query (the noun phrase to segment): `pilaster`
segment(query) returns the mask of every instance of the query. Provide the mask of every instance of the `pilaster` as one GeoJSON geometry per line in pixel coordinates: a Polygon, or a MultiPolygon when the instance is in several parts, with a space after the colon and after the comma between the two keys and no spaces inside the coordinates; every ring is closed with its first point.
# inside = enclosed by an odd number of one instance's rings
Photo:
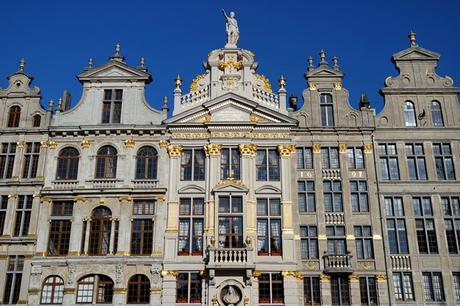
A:
{"type": "MultiPolygon", "coordinates": [[[[47,251],[49,229],[50,227],[50,211],[52,203],[50,199],[46,198],[42,198],[40,204],[35,205],[40,207],[38,217],[37,239],[36,252],[39,256],[45,255],[47,251]]],[[[39,202],[41,200],[38,198],[39,202]]]]}

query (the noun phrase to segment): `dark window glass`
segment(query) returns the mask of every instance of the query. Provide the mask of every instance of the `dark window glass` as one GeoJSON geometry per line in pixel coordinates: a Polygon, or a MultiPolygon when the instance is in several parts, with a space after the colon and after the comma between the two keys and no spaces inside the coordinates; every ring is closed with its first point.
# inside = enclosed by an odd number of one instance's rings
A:
{"type": "Polygon", "coordinates": [[[204,180],[205,172],[205,155],[204,150],[200,149],[184,149],[181,154],[181,180],[189,181],[193,180],[198,181],[204,180]]]}
{"type": "Polygon", "coordinates": [[[17,304],[19,297],[22,278],[22,273],[24,265],[24,256],[20,256],[16,255],[17,256],[8,256],[8,260],[4,291],[3,296],[3,304],[17,304]]]}
{"type": "Polygon", "coordinates": [[[136,161],[136,172],[135,179],[157,179],[158,158],[157,151],[153,147],[147,146],[142,148],[137,152],[136,161]]]}
{"type": "Polygon", "coordinates": [[[21,108],[18,106],[12,106],[11,108],[10,106],[8,121],[8,127],[19,127],[20,118],[21,114],[21,108]]]}
{"type": "Polygon", "coordinates": [[[203,242],[204,220],[204,198],[181,198],[179,205],[179,238],[178,255],[196,255],[200,256],[203,255],[203,242]]]}
{"type": "Polygon", "coordinates": [[[176,279],[176,303],[186,304],[193,303],[201,303],[202,295],[202,280],[198,273],[179,273],[176,279]]]}
{"type": "Polygon", "coordinates": [[[350,305],[350,293],[349,282],[348,277],[344,276],[334,276],[332,277],[331,278],[331,287],[332,305],[350,305]]]}
{"type": "Polygon", "coordinates": [[[102,123],[120,123],[121,119],[121,115],[122,101],[123,91],[120,89],[111,90],[113,89],[105,89],[104,92],[104,98],[102,108],[102,123]]]}
{"type": "Polygon", "coordinates": [[[374,258],[372,234],[371,226],[354,226],[354,231],[356,247],[357,259],[372,259],[374,258]]]}
{"type": "Polygon", "coordinates": [[[431,110],[433,126],[438,127],[443,127],[444,125],[442,110],[440,102],[436,101],[432,101],[431,104],[431,110]]]}
{"type": "Polygon", "coordinates": [[[238,148],[223,148],[221,151],[221,179],[234,178],[240,180],[240,152],[238,148]]]}
{"type": "Polygon", "coordinates": [[[101,256],[108,255],[109,251],[110,241],[111,227],[112,223],[111,218],[111,210],[105,207],[101,206],[93,209],[90,225],[89,245],[88,252],[89,255],[101,256]]]}
{"type": "Polygon", "coordinates": [[[317,227],[312,225],[307,226],[300,226],[301,249],[301,259],[318,259],[319,257],[318,252],[319,254],[318,247],[318,238],[317,227]]]}
{"type": "Polygon", "coordinates": [[[310,147],[299,147],[301,148],[297,148],[297,168],[300,169],[313,169],[313,157],[312,148],[310,147]]]}
{"type": "Polygon", "coordinates": [[[219,196],[218,201],[218,244],[219,248],[243,248],[243,215],[242,196],[219,196]]]}
{"type": "Polygon", "coordinates": [[[423,282],[424,292],[425,301],[431,301],[438,302],[445,301],[445,298],[443,285],[442,276],[441,272],[423,272],[422,274],[423,278],[423,282]]]}
{"type": "Polygon", "coordinates": [[[348,168],[351,169],[363,169],[365,168],[364,159],[363,148],[359,147],[353,147],[347,149],[348,168]]]}
{"type": "Polygon", "coordinates": [[[5,229],[6,219],[8,208],[8,195],[0,195],[0,235],[3,235],[5,229]]]}
{"type": "Polygon", "coordinates": [[[453,162],[453,158],[450,144],[433,144],[433,155],[434,153],[436,171],[438,180],[455,180],[455,172],[453,162]]]}
{"type": "Polygon", "coordinates": [[[396,144],[379,144],[380,171],[381,178],[385,180],[400,180],[399,171],[397,157],[396,144]]]}
{"type": "Polygon", "coordinates": [[[1,147],[0,158],[0,178],[7,179],[11,178],[13,173],[14,161],[16,153],[16,143],[2,143],[1,147]]]}
{"type": "Polygon", "coordinates": [[[406,158],[408,166],[409,179],[414,180],[426,180],[427,178],[426,168],[425,161],[423,146],[422,144],[406,144],[405,147],[406,154],[406,158]]]}
{"type": "Polygon", "coordinates": [[[38,142],[33,143],[29,142],[27,143],[26,144],[26,149],[24,155],[24,163],[22,177],[25,178],[36,178],[38,166],[38,163],[40,155],[40,143],[38,142]]]}
{"type": "Polygon", "coordinates": [[[314,306],[321,305],[321,299],[320,282],[319,277],[304,277],[303,281],[304,291],[304,305],[314,306]]]}
{"type": "Polygon", "coordinates": [[[259,279],[259,304],[284,304],[284,291],[283,278],[280,273],[262,273],[259,279]]]}
{"type": "Polygon", "coordinates": [[[261,256],[267,255],[276,256],[281,256],[282,247],[281,240],[281,204],[280,199],[268,198],[257,198],[257,233],[258,237],[257,244],[258,255],[261,256]]]}
{"type": "Polygon", "coordinates": [[[321,120],[323,128],[324,127],[333,127],[334,125],[333,99],[331,95],[329,94],[321,94],[320,97],[321,120]]]}
{"type": "Polygon", "coordinates": [[[256,160],[257,180],[260,181],[279,181],[280,177],[280,172],[279,157],[278,152],[274,149],[264,149],[262,150],[257,150],[256,160]]]}
{"type": "Polygon", "coordinates": [[[314,181],[298,181],[298,195],[299,211],[302,212],[315,212],[316,210],[315,197],[315,189],[314,191],[315,186],[314,181]]]}
{"type": "Polygon", "coordinates": [[[116,178],[117,162],[117,152],[115,148],[111,146],[103,146],[98,150],[96,158],[96,173],[95,178],[116,178]]]}
{"type": "Polygon", "coordinates": [[[324,208],[326,212],[343,212],[342,186],[341,182],[337,180],[332,181],[323,181],[324,204],[324,208]]]}
{"type": "Polygon", "coordinates": [[[339,152],[337,147],[323,147],[322,149],[321,147],[322,159],[322,168],[325,169],[339,169],[340,167],[339,156],[339,152]]]}
{"type": "Polygon", "coordinates": [[[18,237],[19,236],[27,236],[28,234],[29,228],[32,209],[32,205],[33,197],[32,195],[19,195],[16,210],[16,215],[14,231],[14,236],[18,237]]]}
{"type": "Polygon", "coordinates": [[[37,114],[33,116],[33,127],[40,127],[41,123],[41,115],[37,114]]]}
{"type": "Polygon", "coordinates": [[[374,306],[378,305],[376,281],[374,277],[360,277],[359,281],[360,283],[360,289],[361,305],[365,305],[374,306]]]}
{"type": "Polygon", "coordinates": [[[369,212],[368,194],[367,187],[367,182],[363,180],[358,180],[360,181],[350,181],[352,211],[355,212],[369,212]]]}
{"type": "Polygon", "coordinates": [[[68,147],[61,150],[58,157],[57,165],[57,169],[56,180],[73,180],[77,179],[78,173],[79,156],[79,152],[75,149],[70,147],[68,147]]]}
{"type": "Polygon", "coordinates": [[[131,277],[128,281],[128,291],[127,304],[149,304],[150,300],[150,282],[147,276],[138,274],[131,277]]]}

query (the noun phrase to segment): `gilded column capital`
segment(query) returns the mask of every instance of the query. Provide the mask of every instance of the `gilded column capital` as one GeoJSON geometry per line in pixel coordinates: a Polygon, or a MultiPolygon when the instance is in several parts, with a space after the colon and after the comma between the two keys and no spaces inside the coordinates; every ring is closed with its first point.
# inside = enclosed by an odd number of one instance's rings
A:
{"type": "Polygon", "coordinates": [[[165,139],[161,139],[159,142],[160,149],[161,148],[167,148],[169,145],[169,141],[165,139]]]}
{"type": "Polygon", "coordinates": [[[295,271],[283,271],[282,274],[283,277],[293,277],[297,279],[302,280],[303,278],[303,276],[299,273],[301,272],[295,271]]]}
{"type": "Polygon", "coordinates": [[[329,275],[325,274],[321,274],[320,276],[320,280],[323,281],[330,281],[331,277],[329,275]]]}
{"type": "Polygon", "coordinates": [[[204,149],[206,156],[219,156],[221,151],[222,145],[220,144],[215,144],[211,143],[213,144],[208,144],[204,146],[204,149]]]}
{"type": "Polygon", "coordinates": [[[347,153],[347,144],[339,144],[339,153],[347,153]]]}
{"type": "Polygon", "coordinates": [[[296,152],[296,145],[294,144],[287,144],[283,145],[278,145],[278,151],[281,157],[288,157],[292,154],[295,154],[296,152]]]}
{"type": "Polygon", "coordinates": [[[314,144],[312,145],[313,153],[321,153],[321,145],[319,144],[314,144]]]}
{"type": "Polygon", "coordinates": [[[377,281],[386,281],[387,279],[387,278],[386,274],[377,274],[375,277],[377,281]]]}
{"type": "Polygon", "coordinates": [[[363,147],[364,153],[367,154],[372,154],[373,150],[373,145],[371,144],[364,144],[363,147]]]}
{"type": "Polygon", "coordinates": [[[136,141],[133,139],[126,139],[125,141],[124,139],[124,144],[126,148],[133,148],[135,145],[136,141]]]}
{"type": "Polygon", "coordinates": [[[161,274],[163,277],[166,276],[170,276],[177,277],[178,273],[178,271],[170,270],[163,270],[162,269],[161,274]]]}
{"type": "Polygon", "coordinates": [[[169,145],[167,148],[168,154],[169,152],[170,157],[180,157],[181,155],[182,150],[182,146],[180,145],[169,145]]]}
{"type": "Polygon", "coordinates": [[[80,144],[81,147],[84,148],[89,148],[91,145],[92,141],[88,140],[82,140],[80,144]]]}
{"type": "Polygon", "coordinates": [[[240,144],[239,147],[240,152],[242,157],[255,157],[256,155],[257,150],[257,146],[254,144],[240,144]]]}
{"type": "Polygon", "coordinates": [[[356,274],[353,274],[349,275],[349,280],[352,281],[359,281],[360,277],[360,275],[356,274]]]}

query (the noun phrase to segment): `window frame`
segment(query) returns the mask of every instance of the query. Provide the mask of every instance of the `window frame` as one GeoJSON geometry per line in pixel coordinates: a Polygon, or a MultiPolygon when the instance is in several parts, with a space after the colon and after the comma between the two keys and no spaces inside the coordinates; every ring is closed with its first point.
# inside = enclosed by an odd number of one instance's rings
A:
{"type": "Polygon", "coordinates": [[[4,234],[6,225],[6,219],[8,212],[8,195],[0,195],[0,236],[4,234]]]}
{"type": "Polygon", "coordinates": [[[52,206],[52,211],[50,217],[49,233],[48,237],[47,254],[49,256],[64,256],[68,255],[70,244],[70,239],[72,227],[72,218],[73,214],[74,202],[72,201],[53,201],[52,206]],[[56,251],[54,253],[51,249],[52,237],[56,237],[56,241],[54,244],[58,247],[55,247],[56,251]],[[53,224],[57,224],[57,229],[53,231],[53,224]]]}
{"type": "Polygon", "coordinates": [[[343,188],[341,180],[323,180],[323,191],[324,207],[324,211],[330,213],[344,213],[343,196],[343,188]],[[328,197],[331,201],[330,202],[331,207],[327,207],[330,205],[327,201],[328,197]],[[336,186],[340,186],[337,190],[336,186]],[[330,185],[330,187],[326,186],[330,185]]]}
{"type": "Polygon", "coordinates": [[[324,127],[328,127],[326,128],[334,127],[334,107],[333,98],[332,94],[328,93],[322,93],[324,94],[320,94],[320,102],[321,126],[324,127]]]}
{"type": "Polygon", "coordinates": [[[321,289],[320,280],[319,276],[305,276],[303,279],[303,305],[307,305],[312,306],[321,305],[321,289]]]}
{"type": "Polygon", "coordinates": [[[314,167],[314,156],[313,152],[312,147],[297,147],[296,151],[297,163],[297,169],[313,169],[314,167]]]}
{"type": "Polygon", "coordinates": [[[7,127],[10,128],[19,127],[21,114],[22,110],[21,106],[17,105],[13,105],[9,108],[8,115],[8,122],[7,127]]]}
{"type": "Polygon", "coordinates": [[[137,256],[151,256],[154,248],[155,226],[155,221],[156,201],[152,199],[135,199],[133,202],[132,213],[132,217],[130,241],[130,254],[137,256]],[[138,222],[140,225],[139,230],[135,229],[138,222]],[[141,206],[140,211],[137,206],[141,206]],[[137,235],[137,239],[135,239],[135,235],[137,235]],[[138,241],[138,245],[134,244],[138,241]]]}
{"type": "Polygon", "coordinates": [[[8,261],[7,265],[4,289],[2,302],[6,305],[11,304],[15,304],[19,301],[20,289],[22,282],[23,271],[24,265],[25,255],[13,255],[8,257],[8,261]]]}
{"type": "Polygon", "coordinates": [[[241,177],[241,154],[239,148],[235,147],[226,147],[221,149],[220,158],[220,178],[223,180],[230,178],[233,178],[239,180],[241,177]],[[227,156],[227,163],[223,162],[225,153],[227,156]],[[226,172],[229,175],[225,175],[226,172]]]}
{"type": "Polygon", "coordinates": [[[206,157],[204,149],[200,148],[187,148],[182,150],[181,155],[181,164],[180,181],[205,181],[206,165],[206,157]],[[190,163],[184,163],[184,157],[186,152],[190,152],[190,163]],[[199,152],[199,156],[203,159],[203,163],[199,163],[197,159],[197,152],[199,152]],[[185,171],[190,167],[190,173],[185,171]]]}
{"type": "Polygon", "coordinates": [[[257,149],[256,156],[256,181],[280,181],[280,156],[277,150],[273,148],[263,148],[257,149]],[[269,157],[274,157],[276,154],[276,158],[273,159],[269,157]],[[262,161],[260,160],[262,157],[262,161]]]}
{"type": "Polygon", "coordinates": [[[331,290],[332,304],[335,305],[349,305],[351,304],[351,300],[350,283],[348,277],[344,276],[334,275],[335,276],[331,276],[330,280],[331,284],[331,290]],[[338,298],[337,299],[334,303],[334,298],[338,298]],[[333,283],[337,282],[337,284],[333,283]]]}
{"type": "Polygon", "coordinates": [[[352,208],[352,213],[369,213],[369,202],[368,185],[366,180],[350,180],[350,193],[351,195],[350,200],[352,208]],[[363,186],[366,188],[362,189],[362,187],[363,186]],[[355,198],[358,201],[354,201],[355,198]]]}
{"type": "Polygon", "coordinates": [[[136,158],[135,179],[138,180],[156,180],[158,176],[158,151],[152,146],[147,145],[140,147],[136,154],[136,158]]]}
{"type": "Polygon", "coordinates": [[[415,226],[418,249],[419,254],[439,254],[435,221],[433,217],[433,211],[431,201],[431,197],[427,196],[418,196],[416,197],[412,197],[412,202],[414,210],[415,222],[415,226]],[[426,206],[428,202],[428,210],[426,206]]]}
{"type": "Polygon", "coordinates": [[[150,304],[150,290],[151,286],[149,278],[143,274],[135,274],[128,279],[127,286],[127,296],[126,298],[127,304],[150,304]]]}
{"type": "Polygon", "coordinates": [[[317,225],[300,225],[300,256],[302,261],[307,260],[319,260],[319,251],[318,234],[318,230],[317,225]],[[311,254],[312,246],[314,249],[315,254],[311,254]],[[304,254],[303,249],[306,249],[308,254],[304,254]],[[315,234],[311,236],[311,234],[314,230],[315,234]],[[307,248],[302,247],[306,243],[307,248]],[[309,231],[312,230],[312,232],[309,231]]]}
{"type": "Polygon", "coordinates": [[[179,221],[178,244],[178,256],[203,256],[204,224],[205,212],[204,197],[181,197],[179,200],[179,221]],[[187,224],[187,235],[180,235],[183,233],[182,228],[182,224],[187,224]],[[201,225],[201,235],[195,235],[196,226],[201,225]],[[187,248],[186,251],[181,250],[181,242],[184,241],[187,248]],[[184,205],[188,205],[188,213],[183,212],[182,207],[184,205]],[[201,208],[196,209],[196,205],[201,206],[201,208]]]}
{"type": "Polygon", "coordinates": [[[298,192],[298,204],[300,213],[316,213],[316,202],[315,181],[313,180],[297,180],[298,192]],[[300,187],[302,183],[304,187],[300,187]]]}
{"type": "Polygon", "coordinates": [[[431,108],[431,112],[432,122],[433,127],[444,127],[444,123],[443,114],[441,103],[437,100],[432,100],[430,104],[431,108]]]}
{"type": "Polygon", "coordinates": [[[422,272],[422,276],[424,296],[424,300],[427,302],[443,302],[446,300],[445,295],[442,272],[437,272],[426,271],[422,272]],[[440,287],[436,289],[435,282],[435,276],[440,282],[436,285],[440,287]],[[439,288],[439,292],[434,291],[439,288]],[[441,296],[437,296],[438,293],[441,296]],[[427,298],[429,294],[430,298],[427,298]],[[426,282],[428,279],[428,283],[426,282]]]}
{"type": "Polygon", "coordinates": [[[412,274],[411,272],[392,272],[393,283],[392,283],[394,291],[395,299],[397,301],[415,301],[414,288],[412,274]]]}
{"type": "MultiPolygon", "coordinates": [[[[108,276],[101,274],[87,274],[79,279],[77,283],[76,294],[76,304],[112,304],[113,300],[114,281],[108,276]],[[80,288],[81,285],[88,285],[87,288],[91,287],[91,301],[84,300],[84,301],[79,300],[82,296],[79,294],[81,293],[80,288]],[[83,282],[83,280],[87,279],[93,277],[92,281],[83,282]],[[99,291],[103,291],[102,294],[107,292],[107,296],[102,296],[99,291]],[[102,300],[101,297],[108,299],[106,300],[102,300]]],[[[85,290],[85,292],[89,292],[89,290],[85,290]]],[[[82,297],[87,297],[86,295],[82,297]]]]}
{"type": "Polygon", "coordinates": [[[452,151],[452,147],[450,143],[433,143],[432,145],[433,151],[433,155],[437,180],[456,180],[455,168],[452,151]],[[448,166],[446,166],[446,162],[450,162],[449,163],[451,167],[451,171],[448,170],[448,166]],[[449,153],[445,153],[444,148],[448,148],[449,153]],[[439,146],[439,150],[434,149],[439,146]]]}
{"type": "Polygon", "coordinates": [[[16,204],[15,215],[15,223],[13,235],[15,237],[22,237],[27,236],[30,226],[30,222],[32,211],[33,195],[19,195],[18,200],[16,204]]]}
{"type": "Polygon", "coordinates": [[[96,164],[95,179],[115,179],[117,176],[117,169],[118,151],[114,146],[110,145],[104,145],[98,149],[96,157],[96,164]]]}
{"type": "Polygon", "coordinates": [[[361,260],[369,260],[375,258],[373,242],[372,227],[371,225],[354,225],[354,231],[356,250],[356,255],[357,259],[361,260]],[[368,234],[365,233],[368,232],[368,234]]]}
{"type": "Polygon", "coordinates": [[[6,142],[1,144],[2,146],[0,154],[0,179],[11,179],[13,174],[15,157],[16,157],[17,144],[13,142],[8,143],[6,142]]]}
{"type": "Polygon", "coordinates": [[[428,180],[426,165],[424,148],[422,143],[406,143],[405,145],[406,161],[408,169],[408,174],[409,180],[428,180]]]}
{"type": "Polygon", "coordinates": [[[26,148],[24,152],[24,163],[23,167],[22,178],[27,178],[32,179],[37,177],[38,166],[40,155],[40,150],[41,146],[40,142],[28,142],[25,144],[26,148]]]}
{"type": "Polygon", "coordinates": [[[379,164],[380,176],[382,180],[400,180],[400,176],[397,147],[395,143],[379,143],[379,164]],[[393,171],[396,170],[396,172],[393,171]]]}
{"type": "Polygon", "coordinates": [[[94,208],[91,214],[91,218],[89,222],[88,226],[90,226],[89,232],[88,247],[88,255],[93,256],[104,256],[109,255],[110,251],[111,230],[112,224],[112,212],[108,207],[104,206],[99,206],[94,208]],[[106,239],[106,251],[104,251],[104,234],[107,234],[108,239],[106,239]],[[103,213],[99,215],[99,211],[103,213]]]}
{"type": "Polygon", "coordinates": [[[259,280],[259,304],[284,304],[284,280],[282,274],[277,272],[272,272],[268,273],[261,273],[259,280]],[[260,289],[265,289],[265,292],[264,292],[260,289]],[[274,276],[277,278],[274,281],[274,276]],[[268,276],[268,279],[265,278],[268,276]]]}
{"type": "Polygon", "coordinates": [[[243,248],[244,244],[243,239],[245,231],[244,232],[245,227],[244,208],[243,195],[234,195],[230,194],[228,195],[218,195],[218,223],[218,238],[217,240],[219,248],[231,249],[232,248],[243,248]],[[228,211],[221,210],[222,205],[224,198],[228,198],[228,211]],[[233,203],[236,198],[240,199],[241,210],[239,211],[234,208],[239,203],[233,203]],[[235,226],[241,225],[237,233],[235,230],[235,226]],[[222,232],[221,229],[228,230],[228,232],[222,232]],[[229,228],[225,228],[226,225],[229,225],[229,228]]]}
{"type": "Polygon", "coordinates": [[[362,147],[348,147],[347,150],[347,155],[348,169],[358,170],[362,170],[366,168],[365,165],[365,156],[364,151],[362,147]],[[358,156],[360,153],[361,157],[358,156]]]}
{"type": "Polygon", "coordinates": [[[260,197],[256,199],[257,211],[257,256],[282,256],[282,209],[281,198],[271,197],[260,197]],[[259,205],[263,205],[262,201],[266,201],[265,205],[266,207],[266,213],[261,214],[259,209],[259,205]],[[262,251],[264,249],[259,249],[259,244],[261,241],[265,241],[265,243],[268,247],[268,250],[262,251]],[[273,234],[274,224],[278,224],[278,236],[274,236],[273,234]],[[265,220],[265,233],[261,235],[261,228],[258,226],[264,222],[265,220]],[[278,213],[272,211],[273,202],[275,202],[274,205],[278,205],[278,213]],[[276,250],[276,240],[279,244],[278,250],[276,250]]]}
{"type": "Polygon", "coordinates": [[[179,272],[176,278],[176,304],[201,304],[202,298],[202,291],[203,287],[202,282],[202,278],[199,273],[195,272],[179,272]],[[181,283],[187,285],[187,295],[185,300],[179,298],[179,292],[181,283]],[[181,276],[186,276],[186,279],[181,279],[181,276]],[[194,293],[199,293],[199,296],[191,294],[194,293]],[[192,276],[194,277],[192,280],[192,276]],[[196,288],[193,287],[196,286],[196,288]]]}
{"type": "Polygon", "coordinates": [[[341,166],[340,161],[340,157],[339,148],[337,147],[321,147],[321,159],[322,169],[340,169],[341,166]]]}
{"type": "Polygon", "coordinates": [[[57,160],[56,176],[56,180],[76,180],[78,177],[78,169],[79,165],[80,153],[76,148],[72,147],[65,147],[60,150],[57,160]]]}
{"type": "Polygon", "coordinates": [[[417,119],[415,105],[412,101],[408,100],[407,99],[404,103],[404,118],[405,126],[408,127],[417,127],[417,119]]]}
{"type": "Polygon", "coordinates": [[[447,247],[449,254],[460,254],[460,196],[442,196],[441,199],[442,208],[443,208],[444,223],[446,238],[447,247]]]}
{"type": "Polygon", "coordinates": [[[51,275],[46,278],[42,283],[40,299],[40,304],[63,304],[64,290],[64,283],[63,279],[59,276],[55,275],[51,275]],[[50,289],[50,295],[49,297],[44,295],[45,291],[45,286],[48,286],[50,289]],[[52,281],[49,280],[52,279],[52,281]]]}
{"type": "Polygon", "coordinates": [[[122,108],[123,100],[123,89],[104,89],[103,96],[101,124],[112,124],[121,123],[122,108]],[[121,92],[121,98],[117,98],[117,94],[121,92]],[[108,92],[110,92],[110,98],[106,97],[108,92]]]}

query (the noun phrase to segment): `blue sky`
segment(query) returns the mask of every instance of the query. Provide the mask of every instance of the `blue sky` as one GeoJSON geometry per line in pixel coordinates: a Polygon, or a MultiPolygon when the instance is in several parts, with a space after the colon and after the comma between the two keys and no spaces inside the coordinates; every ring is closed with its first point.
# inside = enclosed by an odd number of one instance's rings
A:
{"type": "Polygon", "coordinates": [[[259,64],[259,73],[265,74],[277,89],[277,78],[282,74],[286,77],[288,93],[300,96],[307,83],[303,77],[310,54],[318,64],[320,50],[325,49],[329,63],[334,55],[338,56],[341,69],[345,72],[344,87],[350,91],[350,103],[356,107],[361,92],[366,92],[374,107],[380,111],[384,102],[378,93],[386,76],[398,74],[390,60],[391,55],[410,46],[407,35],[410,30],[416,31],[419,45],[441,54],[438,74],[453,76],[455,85],[460,84],[460,28],[458,21],[460,1],[387,0],[363,1],[216,1],[139,1],[79,1],[3,1],[0,16],[2,43],[0,47],[0,87],[6,87],[7,82],[4,78],[18,69],[18,61],[22,56],[27,60],[26,71],[34,77],[34,85],[41,87],[44,105],[51,99],[58,100],[65,88],[71,92],[73,105],[80,99],[81,87],[75,76],[83,71],[89,57],[93,57],[95,65],[103,64],[114,51],[115,42],[119,42],[129,65],[138,66],[140,56],[145,56],[146,64],[154,80],[147,88],[147,98],[150,104],[157,108],[161,107],[162,96],[168,96],[172,102],[173,79],[177,74],[181,74],[186,89],[194,76],[204,71],[201,64],[211,50],[223,47],[225,43],[225,22],[220,9],[236,12],[241,34],[239,47],[253,51],[259,64]]]}

